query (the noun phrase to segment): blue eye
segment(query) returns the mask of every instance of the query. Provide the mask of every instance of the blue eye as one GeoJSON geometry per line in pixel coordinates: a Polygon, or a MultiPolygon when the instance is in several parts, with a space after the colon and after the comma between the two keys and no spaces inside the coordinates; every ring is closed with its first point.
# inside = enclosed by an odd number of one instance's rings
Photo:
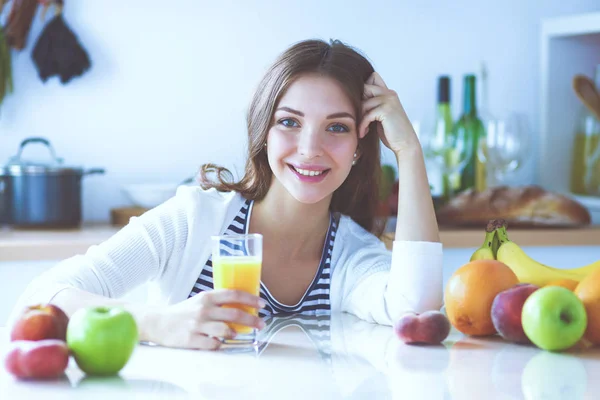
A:
{"type": "Polygon", "coordinates": [[[349,128],[346,126],[342,124],[333,124],[329,129],[336,133],[340,133],[349,132],[349,128]],[[336,129],[333,129],[334,127],[336,129]]]}
{"type": "Polygon", "coordinates": [[[286,127],[297,127],[300,125],[294,120],[289,118],[286,118],[279,120],[278,123],[286,127]]]}

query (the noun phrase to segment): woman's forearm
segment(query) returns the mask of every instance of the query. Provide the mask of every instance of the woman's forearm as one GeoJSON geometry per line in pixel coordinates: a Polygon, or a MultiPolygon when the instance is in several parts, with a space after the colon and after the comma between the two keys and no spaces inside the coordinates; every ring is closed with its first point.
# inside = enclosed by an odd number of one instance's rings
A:
{"type": "Polygon", "coordinates": [[[395,240],[440,242],[438,227],[425,166],[424,158],[420,146],[415,145],[396,155],[398,163],[399,180],[398,209],[395,240]]]}
{"type": "Polygon", "coordinates": [[[129,311],[134,317],[137,324],[140,341],[152,341],[151,327],[155,324],[156,313],[154,308],[148,305],[131,303],[117,299],[113,299],[92,293],[76,288],[66,288],[58,292],[49,302],[59,307],[70,317],[81,308],[101,306],[108,306],[106,307],[118,306],[122,307],[129,311]]]}

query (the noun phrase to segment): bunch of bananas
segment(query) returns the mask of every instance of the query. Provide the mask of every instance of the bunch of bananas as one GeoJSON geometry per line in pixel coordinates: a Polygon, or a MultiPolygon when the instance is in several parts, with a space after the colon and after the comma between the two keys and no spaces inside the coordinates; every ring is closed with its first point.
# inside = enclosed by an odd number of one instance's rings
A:
{"type": "Polygon", "coordinates": [[[0,26],[0,105],[2,104],[6,95],[13,92],[13,84],[12,75],[11,58],[10,49],[8,45],[5,36],[4,31],[0,26]]]}
{"type": "Polygon", "coordinates": [[[482,246],[475,251],[472,255],[470,261],[485,259],[497,260],[502,262],[512,269],[521,283],[530,283],[541,287],[550,282],[563,279],[569,279],[579,282],[595,269],[600,268],[600,260],[582,267],[570,269],[563,269],[551,267],[543,264],[529,257],[522,248],[514,242],[510,241],[507,234],[507,226],[504,220],[499,219],[490,221],[487,226],[485,240],[482,246]]]}

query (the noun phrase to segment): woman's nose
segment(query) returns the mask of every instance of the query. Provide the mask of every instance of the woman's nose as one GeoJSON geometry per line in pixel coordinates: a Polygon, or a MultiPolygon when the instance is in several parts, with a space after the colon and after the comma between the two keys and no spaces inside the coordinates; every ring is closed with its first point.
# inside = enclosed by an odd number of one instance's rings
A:
{"type": "Polygon", "coordinates": [[[308,158],[312,158],[316,157],[321,156],[323,152],[322,149],[321,137],[316,129],[306,128],[300,135],[298,142],[298,153],[308,158]]]}

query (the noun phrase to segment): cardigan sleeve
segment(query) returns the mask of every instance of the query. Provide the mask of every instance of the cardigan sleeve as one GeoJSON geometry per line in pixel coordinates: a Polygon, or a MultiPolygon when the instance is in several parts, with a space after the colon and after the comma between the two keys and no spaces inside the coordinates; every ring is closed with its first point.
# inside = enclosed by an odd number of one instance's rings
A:
{"type": "Polygon", "coordinates": [[[393,241],[393,251],[389,251],[379,239],[373,236],[349,256],[345,268],[342,306],[342,311],[349,312],[366,321],[388,325],[392,325],[399,316],[407,311],[421,313],[428,310],[440,309],[443,303],[442,244],[437,242],[411,241],[393,241]]]}
{"type": "Polygon", "coordinates": [[[18,300],[15,311],[29,304],[44,303],[50,302],[57,293],[66,288],[73,287],[110,298],[119,298],[141,284],[158,277],[163,273],[168,264],[175,264],[182,254],[187,239],[190,211],[190,207],[198,207],[198,192],[183,186],[177,189],[176,195],[162,204],[138,217],[131,218],[128,224],[104,242],[90,247],[84,254],[71,257],[60,262],[34,279],[26,288],[18,300]]]}

